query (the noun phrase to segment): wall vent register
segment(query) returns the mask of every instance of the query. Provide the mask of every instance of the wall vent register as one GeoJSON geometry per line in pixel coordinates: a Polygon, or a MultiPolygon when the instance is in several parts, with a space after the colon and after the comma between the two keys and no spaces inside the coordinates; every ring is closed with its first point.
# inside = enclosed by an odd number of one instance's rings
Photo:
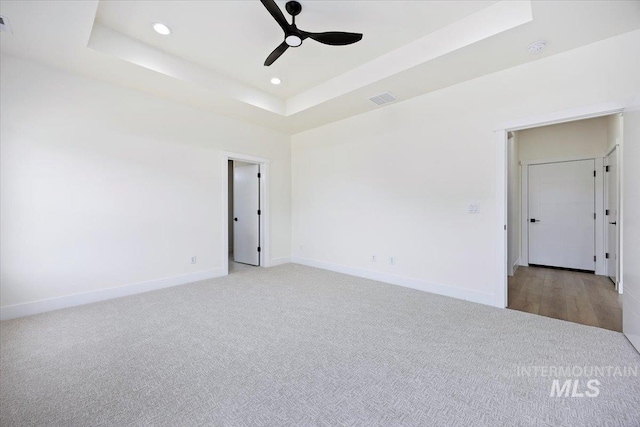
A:
{"type": "Polygon", "coordinates": [[[368,99],[377,105],[382,105],[390,103],[396,101],[397,99],[395,96],[388,92],[387,92],[372,97],[368,99]]]}

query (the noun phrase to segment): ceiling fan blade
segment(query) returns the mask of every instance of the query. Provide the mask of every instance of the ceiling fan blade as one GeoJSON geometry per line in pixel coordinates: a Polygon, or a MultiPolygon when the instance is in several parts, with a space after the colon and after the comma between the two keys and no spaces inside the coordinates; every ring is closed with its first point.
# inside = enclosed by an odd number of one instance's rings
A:
{"type": "Polygon", "coordinates": [[[304,35],[314,40],[324,44],[331,45],[347,45],[355,43],[362,39],[363,35],[359,33],[337,32],[325,32],[321,33],[305,33],[304,35]]]}
{"type": "Polygon", "coordinates": [[[281,10],[277,5],[274,0],[260,0],[261,2],[277,22],[285,32],[290,26],[281,10]]]}
{"type": "Polygon", "coordinates": [[[265,61],[264,65],[269,66],[274,62],[288,49],[289,45],[285,42],[283,42],[269,55],[265,61]]]}

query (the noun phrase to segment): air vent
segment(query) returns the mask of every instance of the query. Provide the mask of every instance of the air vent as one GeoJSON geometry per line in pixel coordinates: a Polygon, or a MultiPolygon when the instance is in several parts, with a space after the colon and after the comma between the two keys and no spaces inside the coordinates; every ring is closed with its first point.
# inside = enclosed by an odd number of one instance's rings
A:
{"type": "Polygon", "coordinates": [[[11,28],[8,21],[6,17],[2,16],[0,16],[0,30],[1,32],[5,32],[11,34],[12,34],[11,28]]]}
{"type": "Polygon", "coordinates": [[[397,100],[395,96],[388,92],[386,92],[370,98],[368,99],[377,105],[382,105],[390,103],[397,100]]]}

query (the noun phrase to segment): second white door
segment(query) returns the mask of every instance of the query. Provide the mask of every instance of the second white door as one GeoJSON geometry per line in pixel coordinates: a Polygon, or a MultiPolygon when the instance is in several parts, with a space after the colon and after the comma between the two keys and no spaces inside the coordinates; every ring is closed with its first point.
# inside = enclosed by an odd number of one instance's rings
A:
{"type": "Polygon", "coordinates": [[[529,165],[528,170],[528,220],[529,264],[595,271],[595,160],[575,161],[529,165]]]}
{"type": "Polygon", "coordinates": [[[606,200],[606,212],[607,222],[605,226],[607,231],[606,252],[607,274],[617,287],[618,281],[618,223],[618,150],[616,147],[607,157],[607,166],[605,178],[607,195],[606,200]]]}
{"type": "Polygon", "coordinates": [[[234,261],[257,266],[260,265],[259,259],[260,251],[260,210],[259,165],[249,164],[234,167],[233,203],[234,223],[233,227],[234,245],[233,251],[234,261]]]}

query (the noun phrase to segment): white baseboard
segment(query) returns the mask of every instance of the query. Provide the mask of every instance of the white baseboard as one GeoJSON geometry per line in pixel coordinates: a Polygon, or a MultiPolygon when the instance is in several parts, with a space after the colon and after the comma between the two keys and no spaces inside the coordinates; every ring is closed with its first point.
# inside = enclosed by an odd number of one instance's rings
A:
{"type": "Polygon", "coordinates": [[[125,285],[117,287],[98,290],[19,304],[4,307],[0,307],[0,320],[6,320],[87,304],[122,297],[189,283],[212,278],[219,277],[225,275],[224,268],[204,271],[125,285]]]}
{"type": "Polygon", "coordinates": [[[362,269],[321,261],[298,257],[292,257],[291,262],[299,264],[364,278],[419,290],[487,305],[495,306],[494,295],[482,292],[445,285],[433,283],[417,279],[408,278],[399,276],[362,269]]]}
{"type": "Polygon", "coordinates": [[[291,263],[292,261],[291,257],[278,257],[280,258],[275,258],[270,260],[268,267],[271,267],[280,265],[288,263],[291,263]]]}

